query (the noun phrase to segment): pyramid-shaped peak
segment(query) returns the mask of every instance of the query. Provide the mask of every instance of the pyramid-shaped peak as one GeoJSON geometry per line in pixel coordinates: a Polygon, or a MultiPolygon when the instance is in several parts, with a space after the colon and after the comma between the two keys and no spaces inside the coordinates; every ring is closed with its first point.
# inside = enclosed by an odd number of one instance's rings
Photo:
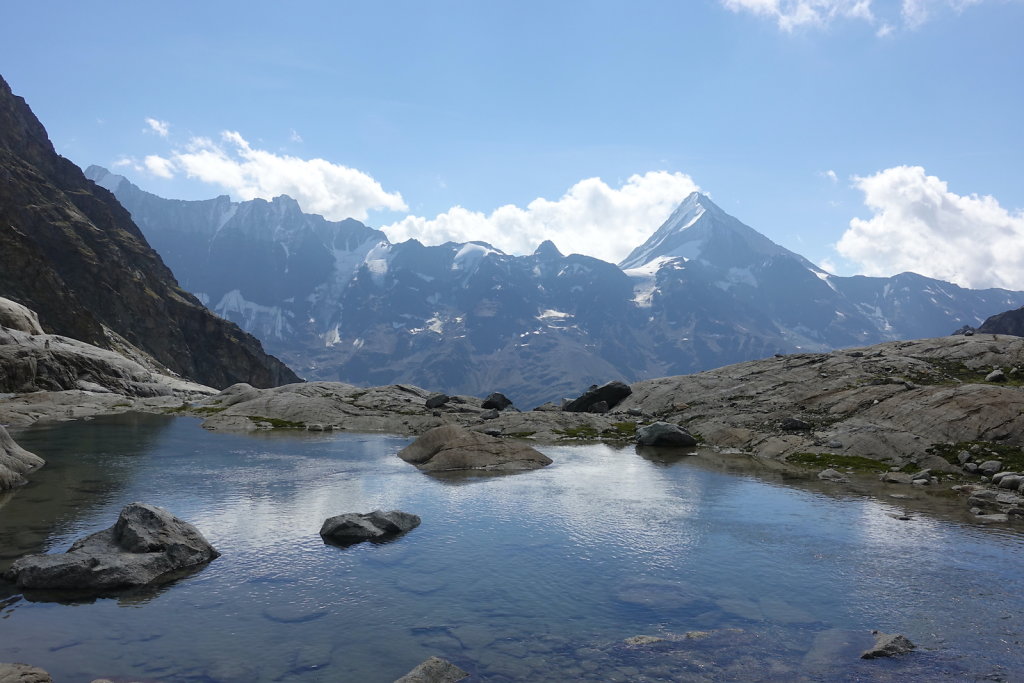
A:
{"type": "Polygon", "coordinates": [[[811,264],[801,257],[780,246],[724,211],[701,192],[693,192],[685,198],[656,232],[643,244],[632,251],[619,265],[624,270],[635,269],[677,258],[702,260],[721,267],[746,267],[768,256],[788,255],[796,258],[813,268],[811,264]]]}
{"type": "Polygon", "coordinates": [[[562,258],[563,255],[554,243],[550,240],[544,240],[537,248],[534,253],[535,256],[539,256],[552,258],[562,258]]]}

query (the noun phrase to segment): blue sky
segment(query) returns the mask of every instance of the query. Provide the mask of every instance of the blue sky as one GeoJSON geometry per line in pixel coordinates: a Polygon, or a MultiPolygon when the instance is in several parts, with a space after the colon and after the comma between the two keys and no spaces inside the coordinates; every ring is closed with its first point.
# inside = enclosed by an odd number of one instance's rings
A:
{"type": "Polygon", "coordinates": [[[337,218],[352,214],[400,239],[486,239],[509,251],[530,251],[541,237],[552,237],[563,250],[621,259],[691,189],[698,186],[728,211],[774,240],[842,274],[913,270],[974,286],[1024,287],[1024,39],[1024,3],[1019,0],[692,0],[685,2],[465,2],[174,3],[21,3],[7,8],[0,46],[0,72],[41,118],[58,151],[82,166],[102,164],[161,196],[195,199],[229,193],[238,200],[289,191],[309,210],[337,218]]]}

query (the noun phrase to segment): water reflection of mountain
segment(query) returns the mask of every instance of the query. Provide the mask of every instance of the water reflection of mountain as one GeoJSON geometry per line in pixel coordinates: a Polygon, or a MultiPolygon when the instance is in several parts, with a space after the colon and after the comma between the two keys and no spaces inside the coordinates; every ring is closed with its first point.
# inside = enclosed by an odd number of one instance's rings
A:
{"type": "Polygon", "coordinates": [[[0,501],[0,573],[15,559],[25,554],[52,551],[64,551],[62,545],[85,533],[76,533],[93,512],[115,500],[137,474],[163,433],[175,418],[153,415],[128,413],[94,420],[63,423],[56,427],[37,426],[14,434],[20,445],[44,458],[48,463],[32,475],[27,485],[6,493],[0,501]]]}

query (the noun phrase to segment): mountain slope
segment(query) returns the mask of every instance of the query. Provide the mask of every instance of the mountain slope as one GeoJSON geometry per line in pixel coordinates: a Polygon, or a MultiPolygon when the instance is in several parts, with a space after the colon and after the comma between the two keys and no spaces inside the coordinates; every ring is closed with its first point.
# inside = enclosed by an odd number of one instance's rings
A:
{"type": "Polygon", "coordinates": [[[498,390],[525,407],[578,394],[590,384],[690,373],[781,353],[824,350],[900,339],[938,336],[964,324],[976,325],[992,311],[1024,304],[1024,293],[999,290],[973,291],[908,273],[891,278],[835,277],[748,227],[697,192],[686,198],[666,222],[618,266],[583,255],[563,255],[548,241],[530,255],[512,256],[481,242],[425,246],[413,240],[392,245],[383,234],[354,221],[332,223],[301,213],[290,198],[233,203],[225,197],[207,202],[178,202],[143,192],[122,177],[92,166],[88,174],[115,192],[154,244],[167,244],[168,265],[219,313],[255,333],[306,377],[378,385],[401,382],[452,393],[482,395],[498,390]],[[257,270],[214,266],[212,251],[225,263],[243,253],[265,265],[257,270]],[[267,280],[286,279],[297,270],[305,275],[288,287],[268,286],[267,280]]]}
{"type": "Polygon", "coordinates": [[[14,96],[6,82],[0,79],[0,242],[0,295],[34,309],[46,330],[105,348],[135,345],[174,372],[207,385],[221,387],[241,381],[265,387],[298,380],[297,376],[278,360],[265,354],[258,340],[206,310],[196,298],[179,287],[171,273],[112,194],[90,182],[76,165],[56,154],[43,128],[22,98],[14,96]]]}

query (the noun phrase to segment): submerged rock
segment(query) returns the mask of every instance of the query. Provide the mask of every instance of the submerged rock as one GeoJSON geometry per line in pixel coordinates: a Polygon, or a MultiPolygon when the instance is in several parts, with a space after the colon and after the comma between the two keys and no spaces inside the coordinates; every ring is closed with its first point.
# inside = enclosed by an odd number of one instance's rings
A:
{"type": "Polygon", "coordinates": [[[472,432],[454,425],[445,425],[430,430],[398,453],[399,457],[425,471],[479,470],[502,471],[531,470],[551,464],[551,459],[523,443],[500,439],[476,432],[472,432]]]}
{"type": "Polygon", "coordinates": [[[849,478],[845,476],[837,470],[829,468],[818,473],[818,479],[841,483],[848,482],[849,478]]]}
{"type": "Polygon", "coordinates": [[[446,660],[433,656],[416,667],[408,673],[395,681],[394,683],[453,683],[467,678],[470,674],[446,660]]]}
{"type": "Polygon", "coordinates": [[[53,589],[83,591],[98,591],[157,583],[168,573],[206,564],[220,555],[194,526],[177,518],[162,508],[141,503],[131,503],[122,510],[114,526],[76,541],[66,553],[29,555],[16,560],[4,575],[5,579],[25,589],[53,589]]]}
{"type": "Polygon", "coordinates": [[[684,429],[676,425],[665,422],[656,422],[637,430],[636,439],[638,445],[660,447],[691,447],[697,444],[696,439],[684,429]]]}
{"type": "Polygon", "coordinates": [[[19,446],[9,434],[4,427],[0,425],[0,490],[8,489],[25,484],[26,480],[23,475],[40,467],[46,463],[43,459],[19,446]]]}
{"type": "Polygon", "coordinates": [[[579,397],[568,402],[561,408],[565,411],[570,412],[606,412],[620,403],[632,393],[630,386],[620,381],[611,381],[599,387],[595,385],[590,388],[579,397]],[[598,404],[603,403],[607,405],[602,411],[598,404]]]}
{"type": "Polygon", "coordinates": [[[860,658],[869,659],[897,656],[910,652],[916,647],[911,641],[901,634],[887,634],[876,630],[872,632],[875,637],[875,643],[873,647],[863,652],[860,658]]]}
{"type": "Polygon", "coordinates": [[[326,541],[347,545],[369,540],[374,541],[386,540],[411,530],[422,522],[419,516],[397,510],[386,511],[375,510],[369,513],[348,513],[329,518],[323,524],[319,534],[326,541]]]}

